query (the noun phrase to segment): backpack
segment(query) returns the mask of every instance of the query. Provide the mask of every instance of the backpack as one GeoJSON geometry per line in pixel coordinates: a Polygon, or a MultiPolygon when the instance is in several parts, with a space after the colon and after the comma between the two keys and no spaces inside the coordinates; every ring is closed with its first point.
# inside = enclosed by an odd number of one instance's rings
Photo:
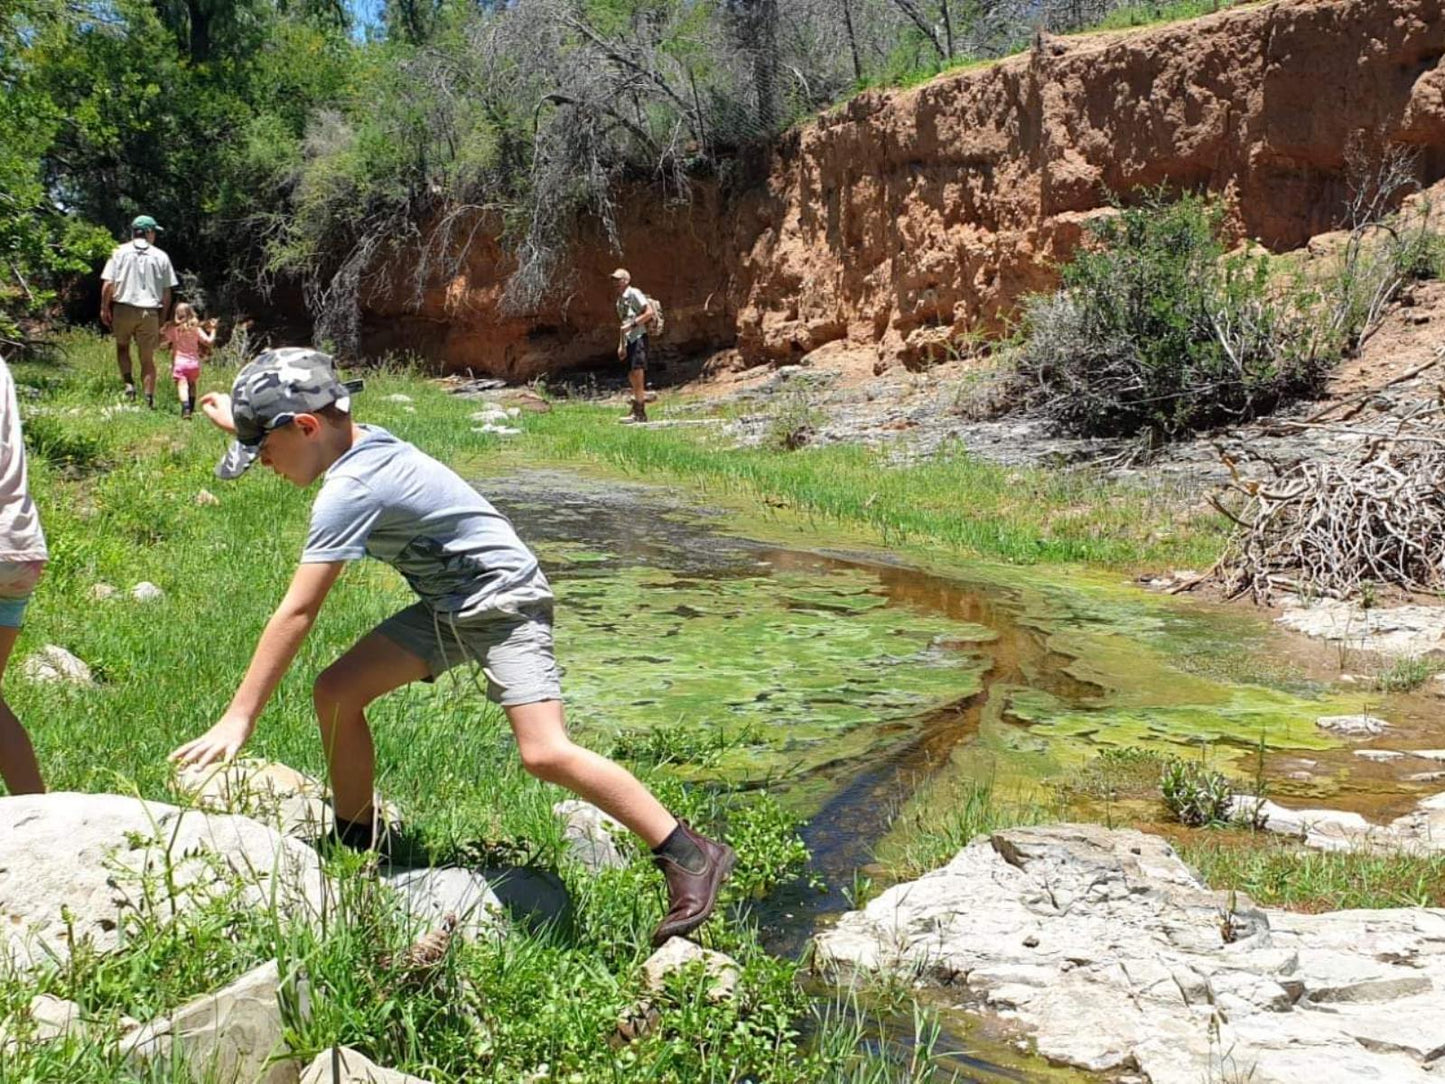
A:
{"type": "Polygon", "coordinates": [[[666,322],[662,306],[655,297],[645,295],[653,311],[653,318],[645,328],[650,337],[656,338],[661,337],[665,329],[666,322]]]}

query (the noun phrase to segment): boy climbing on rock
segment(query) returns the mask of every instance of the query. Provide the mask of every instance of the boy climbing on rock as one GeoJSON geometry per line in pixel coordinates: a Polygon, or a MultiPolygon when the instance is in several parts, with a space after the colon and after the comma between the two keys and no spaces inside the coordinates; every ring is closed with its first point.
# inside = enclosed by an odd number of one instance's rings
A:
{"type": "Polygon", "coordinates": [[[224,715],[204,735],[175,749],[172,760],[201,766],[234,756],[254,730],[257,718],[288,668],[346,563],[371,555],[398,569],[420,600],[381,623],[315,679],[314,704],[328,762],[338,842],[361,850],[379,846],[378,812],[372,807],[374,754],[364,708],[381,695],[413,681],[428,680],[470,658],[484,668],[488,697],[501,705],[513,730],[525,768],[536,777],[559,784],[609,813],[648,843],[668,886],[669,910],[652,937],[656,946],[705,922],[736,859],[732,848],[700,835],[674,818],[628,770],[568,739],[553,653],[551,589],[536,560],[504,516],[449,468],[381,428],[357,424],[350,413],[350,395],[360,387],[340,382],[330,356],[302,347],[264,352],[238,373],[230,396],[210,394],[200,400],[205,416],[236,437],[216,471],[223,478],[236,478],[256,460],[299,487],[323,479],[312,509],[308,536],[292,583],[261,636],[244,678],[224,715]]]}

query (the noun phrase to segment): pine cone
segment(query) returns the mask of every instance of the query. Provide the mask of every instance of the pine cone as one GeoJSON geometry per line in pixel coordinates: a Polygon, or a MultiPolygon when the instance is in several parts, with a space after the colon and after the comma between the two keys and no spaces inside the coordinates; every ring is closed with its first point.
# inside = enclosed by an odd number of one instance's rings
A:
{"type": "MultiPolygon", "coordinates": [[[[444,960],[459,922],[458,917],[453,911],[443,915],[441,926],[425,934],[400,954],[396,961],[396,968],[410,972],[427,972],[437,967],[444,960]]],[[[387,967],[393,966],[390,957],[382,957],[381,964],[387,967]]]]}

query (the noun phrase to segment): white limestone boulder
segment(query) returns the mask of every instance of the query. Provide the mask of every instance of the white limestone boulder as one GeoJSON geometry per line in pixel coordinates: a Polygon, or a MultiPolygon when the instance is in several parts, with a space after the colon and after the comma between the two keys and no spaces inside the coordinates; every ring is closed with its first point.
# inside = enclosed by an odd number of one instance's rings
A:
{"type": "Polygon", "coordinates": [[[210,814],[122,795],[60,793],[0,798],[0,954],[23,970],[68,958],[72,933],[103,953],[117,948],[123,924],[140,914],[165,922],[220,893],[236,893],[239,906],[277,907],[284,916],[319,916],[327,889],[315,851],[255,821],[240,816],[210,814]]]}
{"type": "Polygon", "coordinates": [[[973,841],[942,868],[889,890],[815,939],[817,965],[831,975],[886,971],[935,985],[965,1006],[1003,1014],[1030,1033],[1040,1054],[1054,1062],[1100,1072],[1141,1071],[1154,1084],[1192,1084],[1211,1079],[1247,1079],[1256,1084],[1341,1084],[1368,1080],[1421,1084],[1437,1078],[1428,1071],[1445,1043],[1437,1001],[1445,1009],[1445,910],[1405,909],[1306,915],[1262,910],[1242,895],[1206,890],[1162,839],[1088,824],[1005,830],[973,841]]]}

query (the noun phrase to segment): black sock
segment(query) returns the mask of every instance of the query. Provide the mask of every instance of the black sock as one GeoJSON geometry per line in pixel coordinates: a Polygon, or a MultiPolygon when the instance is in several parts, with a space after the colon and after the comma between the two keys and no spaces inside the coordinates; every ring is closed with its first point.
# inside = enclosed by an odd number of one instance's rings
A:
{"type": "Polygon", "coordinates": [[[351,821],[336,816],[332,834],[339,843],[353,850],[363,851],[373,849],[375,842],[375,834],[372,816],[362,821],[351,821]]]}
{"type": "Polygon", "coordinates": [[[674,862],[689,873],[700,873],[706,867],[707,857],[687,834],[680,822],[669,836],[658,846],[651,851],[655,856],[664,857],[674,862]]]}

